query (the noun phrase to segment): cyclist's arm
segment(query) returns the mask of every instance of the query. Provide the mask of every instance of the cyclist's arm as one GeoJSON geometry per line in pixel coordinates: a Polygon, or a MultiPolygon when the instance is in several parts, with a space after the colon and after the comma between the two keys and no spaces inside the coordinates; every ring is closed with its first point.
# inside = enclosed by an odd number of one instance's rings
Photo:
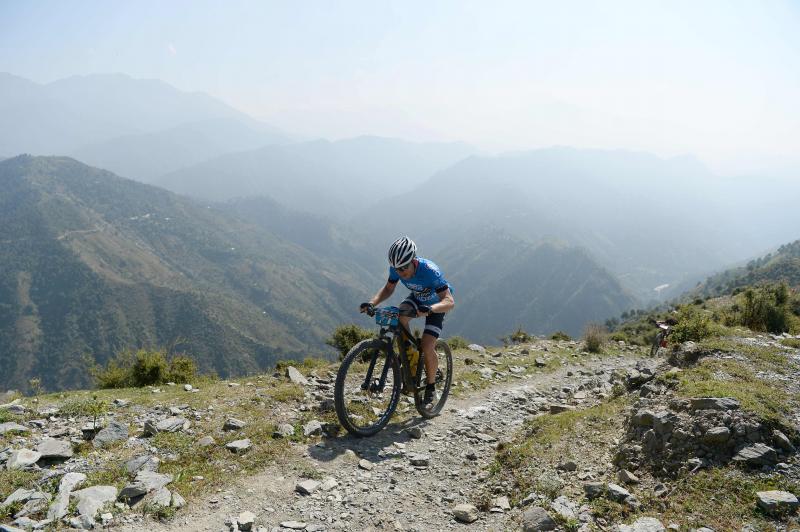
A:
{"type": "Polygon", "coordinates": [[[440,299],[439,303],[434,303],[430,308],[430,312],[437,313],[444,313],[448,312],[453,309],[455,304],[454,299],[448,287],[443,290],[436,293],[440,299]]]}
{"type": "Polygon", "coordinates": [[[373,306],[376,306],[383,301],[389,298],[393,293],[397,285],[397,282],[393,282],[387,281],[387,283],[369,301],[373,306]]]}

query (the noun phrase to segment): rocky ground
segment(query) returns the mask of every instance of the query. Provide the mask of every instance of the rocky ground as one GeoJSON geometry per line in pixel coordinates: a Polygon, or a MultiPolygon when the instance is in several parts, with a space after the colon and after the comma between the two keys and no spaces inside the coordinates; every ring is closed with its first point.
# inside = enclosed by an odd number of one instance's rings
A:
{"type": "MultiPolygon", "coordinates": [[[[391,424],[381,433],[371,438],[357,439],[344,435],[296,448],[297,458],[306,460],[316,474],[309,480],[278,465],[208,497],[173,523],[154,526],[154,530],[223,530],[244,512],[252,512],[244,518],[268,529],[326,530],[442,530],[464,527],[463,521],[471,521],[471,530],[507,530],[520,528],[521,510],[511,510],[507,500],[487,513],[474,507],[475,497],[488,477],[487,468],[494,460],[496,444],[511,437],[525,417],[560,408],[574,408],[591,404],[599,394],[610,392],[614,370],[631,368],[638,360],[634,357],[590,360],[582,366],[567,365],[554,372],[497,384],[464,399],[452,399],[442,416],[427,422],[417,417],[400,424],[391,424]]],[[[141,527],[139,523],[130,526],[131,530],[141,527]]]]}
{"type": "MultiPolygon", "coordinates": [[[[643,356],[644,349],[614,345],[603,357],[582,352],[578,343],[540,341],[487,352],[477,346],[456,354],[455,393],[440,416],[428,422],[414,415],[413,405],[401,405],[399,419],[373,438],[357,439],[337,432],[331,411],[331,368],[303,368],[275,376],[204,386],[212,391],[203,396],[190,386],[117,398],[117,404],[96,418],[59,412],[58,401],[44,405],[21,401],[4,405],[16,418],[0,425],[0,461],[6,469],[6,499],[0,505],[3,528],[108,526],[118,530],[442,530],[466,528],[470,530],[664,530],[660,518],[677,529],[700,529],[709,523],[671,520],[679,503],[670,503],[686,472],[739,463],[797,479],[792,430],[782,432],[730,398],[695,402],[681,398],[677,375],[688,370],[643,356]]],[[[791,493],[773,489],[764,499],[758,522],[784,529],[789,521],[761,519],[774,511],[781,515],[798,503],[791,493]]],[[[800,382],[796,366],[774,361],[758,370],[783,382],[800,382]]],[[[721,351],[701,354],[725,360],[731,354],[721,351]]],[[[789,361],[793,351],[777,349],[789,361]]],[[[774,345],[775,339],[755,340],[774,345]]]]}

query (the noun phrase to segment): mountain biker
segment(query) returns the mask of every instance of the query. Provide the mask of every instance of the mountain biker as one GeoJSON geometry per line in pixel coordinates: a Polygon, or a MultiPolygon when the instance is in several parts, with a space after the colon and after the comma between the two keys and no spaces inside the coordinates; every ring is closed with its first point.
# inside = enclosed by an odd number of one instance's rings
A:
{"type": "Polygon", "coordinates": [[[435,351],[435,344],[441,333],[445,313],[453,309],[455,304],[451,287],[436,264],[426,258],[417,257],[417,245],[405,235],[395,241],[388,251],[389,275],[387,282],[369,301],[360,305],[360,312],[364,312],[390,297],[400,280],[411,292],[400,305],[401,313],[399,320],[407,328],[411,317],[402,315],[416,310],[416,317],[425,317],[425,327],[421,342],[426,372],[426,387],[423,400],[424,404],[431,404],[435,398],[435,380],[438,367],[438,360],[435,351]]]}

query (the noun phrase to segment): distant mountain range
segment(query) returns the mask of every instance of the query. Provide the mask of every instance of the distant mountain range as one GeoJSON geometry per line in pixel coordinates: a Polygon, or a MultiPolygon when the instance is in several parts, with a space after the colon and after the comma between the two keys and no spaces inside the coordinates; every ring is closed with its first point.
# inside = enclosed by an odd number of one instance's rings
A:
{"type": "Polygon", "coordinates": [[[102,363],[122,347],[160,347],[176,342],[196,359],[202,369],[224,375],[244,373],[271,366],[280,358],[298,358],[319,353],[335,325],[352,320],[359,300],[380,281],[354,261],[319,256],[272,233],[209,206],[203,206],[160,189],[130,181],[68,159],[21,156],[0,162],[0,335],[0,388],[17,387],[36,374],[48,389],[87,385],[87,376],[81,359],[85,354],[102,363]]]}
{"type": "Polygon", "coordinates": [[[288,136],[278,130],[260,122],[203,93],[186,93],[158,80],[137,80],[121,74],[104,74],[71,77],[43,85],[6,73],[0,73],[0,118],[4,126],[0,130],[0,153],[11,155],[26,153],[38,155],[70,155],[141,181],[148,181],[162,174],[230,151],[250,149],[267,144],[289,142],[288,136]]]}
{"type": "MultiPolygon", "coordinates": [[[[599,263],[618,278],[643,304],[657,297],[653,289],[663,284],[676,285],[686,278],[700,278],[715,268],[750,255],[753,250],[787,241],[800,224],[800,211],[792,206],[800,192],[800,185],[789,191],[783,186],[781,194],[735,181],[719,180],[692,158],[662,159],[648,154],[620,151],[601,151],[554,148],[490,157],[470,157],[440,172],[414,190],[379,203],[373,210],[384,213],[397,205],[419,204],[421,198],[429,198],[428,215],[405,217],[403,229],[425,243],[431,254],[467,237],[479,228],[496,227],[531,243],[552,239],[585,248],[599,263]],[[434,216],[432,191],[437,191],[434,216]]],[[[388,217],[374,227],[377,232],[395,222],[388,217]]]]}
{"type": "MultiPolygon", "coordinates": [[[[377,215],[368,208],[377,201],[411,189],[422,184],[434,173],[450,166],[475,152],[473,148],[461,143],[418,143],[386,138],[366,136],[333,142],[322,140],[296,144],[263,147],[257,150],[229,154],[173,172],[155,183],[175,192],[210,201],[223,201],[234,198],[266,195],[291,208],[341,219],[377,215]]],[[[387,218],[418,209],[417,203],[392,207],[384,213],[387,218]]]]}

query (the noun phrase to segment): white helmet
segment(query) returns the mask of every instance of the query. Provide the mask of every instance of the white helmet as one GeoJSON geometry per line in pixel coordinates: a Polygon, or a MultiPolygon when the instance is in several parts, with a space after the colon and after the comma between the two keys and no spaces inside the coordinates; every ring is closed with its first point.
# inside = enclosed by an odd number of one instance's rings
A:
{"type": "Polygon", "coordinates": [[[416,256],[416,252],[417,248],[415,243],[411,239],[406,236],[404,236],[395,241],[391,246],[388,253],[388,260],[391,266],[395,268],[400,268],[410,263],[416,256]]]}

